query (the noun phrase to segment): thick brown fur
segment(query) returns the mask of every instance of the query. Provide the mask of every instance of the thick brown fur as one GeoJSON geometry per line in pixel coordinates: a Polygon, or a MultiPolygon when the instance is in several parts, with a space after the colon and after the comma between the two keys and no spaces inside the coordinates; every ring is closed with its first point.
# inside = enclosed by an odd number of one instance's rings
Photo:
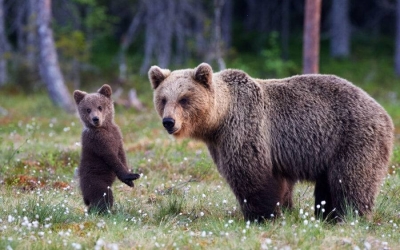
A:
{"type": "Polygon", "coordinates": [[[128,169],[123,144],[122,136],[119,128],[114,122],[114,109],[111,97],[112,92],[111,87],[107,85],[103,85],[96,93],[88,93],[78,90],[74,91],[74,97],[81,120],[84,126],[81,139],[82,143],[82,148],[81,159],[79,169],[79,180],[84,202],[88,207],[89,212],[105,212],[112,208],[114,199],[111,187],[116,177],[129,186],[134,187],[133,180],[139,179],[139,175],[131,173],[128,169]]]}
{"type": "Polygon", "coordinates": [[[344,215],[349,208],[357,210],[360,215],[369,216],[374,206],[374,202],[386,172],[393,146],[393,122],[384,109],[364,91],[344,79],[331,75],[300,75],[282,79],[264,80],[252,78],[242,71],[228,69],[215,74],[208,64],[203,63],[194,69],[171,71],[154,66],[149,70],[149,78],[154,90],[154,101],[156,110],[161,117],[168,132],[176,137],[190,137],[204,141],[220,173],[224,177],[236,196],[246,220],[260,220],[273,217],[280,211],[279,207],[292,208],[292,193],[294,185],[297,181],[310,181],[315,183],[315,201],[316,215],[325,219],[338,218],[344,215]]]}

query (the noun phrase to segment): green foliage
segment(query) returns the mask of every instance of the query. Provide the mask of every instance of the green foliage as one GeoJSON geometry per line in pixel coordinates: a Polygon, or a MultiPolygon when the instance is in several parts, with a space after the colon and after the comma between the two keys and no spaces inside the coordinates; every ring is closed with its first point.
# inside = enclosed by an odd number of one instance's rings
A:
{"type": "Polygon", "coordinates": [[[109,15],[107,12],[107,6],[106,6],[95,0],[72,0],[81,6],[86,9],[85,14],[83,17],[82,23],[84,24],[84,28],[87,33],[91,36],[96,36],[101,37],[111,35],[112,29],[112,25],[118,20],[117,17],[109,15]]]}
{"type": "Polygon", "coordinates": [[[173,194],[168,196],[164,199],[162,201],[158,206],[158,210],[156,212],[154,216],[155,221],[159,223],[168,221],[172,219],[178,215],[183,211],[183,208],[185,203],[184,199],[181,195],[173,194]]]}
{"type": "Polygon", "coordinates": [[[282,55],[278,39],[279,38],[278,33],[272,32],[269,37],[267,49],[261,51],[261,55],[263,56],[265,69],[271,77],[281,78],[290,76],[296,73],[298,70],[293,62],[289,60],[286,61],[282,59],[282,55]]]}
{"type": "Polygon", "coordinates": [[[70,32],[66,32],[59,35],[57,40],[56,45],[58,49],[64,58],[69,59],[67,60],[75,59],[81,62],[86,62],[89,58],[89,51],[88,47],[89,45],[86,40],[85,35],[82,31],[76,30],[70,32]]]}

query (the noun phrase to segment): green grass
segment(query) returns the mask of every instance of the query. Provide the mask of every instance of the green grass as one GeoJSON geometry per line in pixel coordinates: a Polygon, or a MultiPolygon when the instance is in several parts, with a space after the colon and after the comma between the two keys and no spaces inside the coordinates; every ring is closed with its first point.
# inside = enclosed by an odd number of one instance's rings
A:
{"type": "MultiPolygon", "coordinates": [[[[175,140],[163,131],[160,121],[152,107],[151,92],[148,81],[135,76],[135,87],[148,109],[142,113],[116,106],[116,120],[122,131],[129,164],[133,170],[144,174],[132,189],[117,180],[113,187],[116,203],[111,213],[102,216],[87,214],[73,173],[79,162],[81,125],[78,116],[66,114],[52,105],[44,92],[29,96],[13,90],[1,90],[0,106],[8,111],[8,115],[0,116],[0,249],[203,249],[397,249],[400,243],[399,231],[400,221],[400,145],[398,139],[387,176],[377,200],[375,210],[370,221],[350,213],[342,224],[333,225],[313,218],[313,185],[309,183],[298,184],[295,189],[293,210],[285,212],[282,217],[264,224],[248,224],[243,218],[236,200],[225,182],[220,176],[203,144],[192,140],[175,140]]],[[[393,118],[396,125],[400,124],[400,102],[397,96],[400,92],[400,83],[386,67],[389,63],[383,59],[369,57],[360,59],[352,58],[342,61],[324,60],[323,73],[334,73],[349,79],[365,89],[381,102],[393,118]],[[365,70],[356,71],[357,64],[365,70]]]]}

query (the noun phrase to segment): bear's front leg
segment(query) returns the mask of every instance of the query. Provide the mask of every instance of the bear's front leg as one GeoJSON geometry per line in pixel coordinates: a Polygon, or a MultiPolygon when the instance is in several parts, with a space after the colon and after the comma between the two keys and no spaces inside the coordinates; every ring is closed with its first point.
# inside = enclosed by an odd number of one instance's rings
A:
{"type": "Polygon", "coordinates": [[[119,180],[120,180],[127,185],[131,187],[134,187],[134,185],[133,181],[141,177],[140,176],[140,175],[136,173],[124,172],[118,172],[116,174],[119,180]]]}
{"type": "MultiPolygon", "coordinates": [[[[256,181],[243,182],[243,178],[237,185],[233,182],[229,183],[241,207],[245,220],[248,221],[255,222],[253,221],[262,222],[268,219],[273,219],[280,215],[282,205],[291,208],[291,197],[287,197],[289,191],[286,180],[273,177],[263,178],[262,183],[259,179],[256,181]]],[[[290,189],[294,186],[290,185],[290,189]]],[[[291,189],[289,193],[291,194],[291,189]]]]}
{"type": "Polygon", "coordinates": [[[106,151],[100,152],[103,154],[99,154],[105,162],[116,175],[118,179],[127,185],[131,187],[135,187],[133,181],[141,177],[140,176],[140,175],[136,173],[131,173],[126,166],[120,159],[117,152],[114,152],[112,150],[106,151]]]}

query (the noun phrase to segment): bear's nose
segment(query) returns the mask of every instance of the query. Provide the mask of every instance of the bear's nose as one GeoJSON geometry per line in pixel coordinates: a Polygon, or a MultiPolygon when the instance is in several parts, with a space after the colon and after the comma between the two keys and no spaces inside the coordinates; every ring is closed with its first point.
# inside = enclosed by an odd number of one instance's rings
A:
{"type": "Polygon", "coordinates": [[[164,118],[162,122],[164,127],[168,130],[171,130],[173,128],[175,124],[175,120],[172,118],[164,118]]]}
{"type": "Polygon", "coordinates": [[[99,118],[96,116],[92,118],[92,120],[94,123],[98,123],[99,122],[99,118]]]}

